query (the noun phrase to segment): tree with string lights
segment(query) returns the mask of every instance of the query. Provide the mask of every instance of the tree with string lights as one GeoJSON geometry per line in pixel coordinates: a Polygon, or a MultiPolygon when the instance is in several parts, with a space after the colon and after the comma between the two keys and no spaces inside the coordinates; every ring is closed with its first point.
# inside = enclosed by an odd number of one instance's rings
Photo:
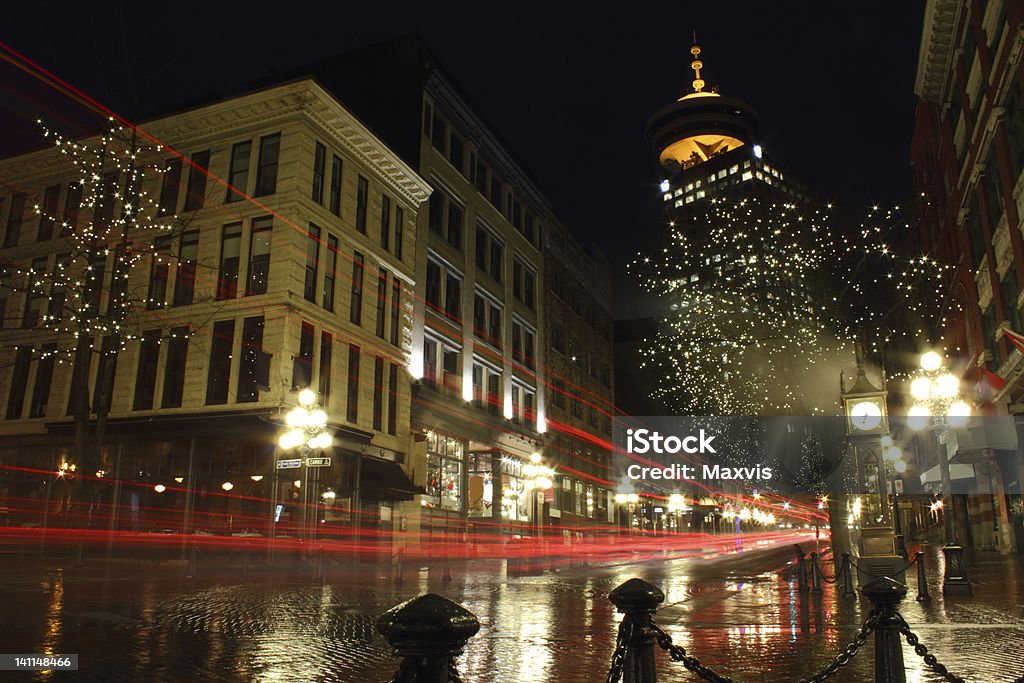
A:
{"type": "MultiPolygon", "coordinates": [[[[73,174],[63,212],[58,210],[55,194],[33,207],[39,218],[38,241],[60,241],[53,265],[46,256],[27,262],[3,262],[4,322],[0,344],[34,355],[32,359],[72,365],[68,413],[73,416],[75,432],[72,459],[81,477],[75,477],[69,487],[69,501],[86,492],[92,473],[101,469],[101,452],[113,390],[117,357],[129,344],[141,341],[143,320],[148,328],[157,328],[167,292],[154,290],[151,277],[141,287],[131,288],[132,277],[142,262],[165,274],[175,261],[167,248],[171,236],[182,231],[189,221],[174,214],[174,207],[159,206],[167,184],[179,179],[166,176],[167,167],[158,161],[161,148],[143,140],[137,131],[122,127],[111,118],[109,128],[99,137],[82,141],[72,140],[39,122],[43,136],[62,156],[73,174]],[[11,293],[23,296],[24,306],[16,320],[6,316],[11,293]],[[26,346],[20,329],[34,329],[40,345],[26,346]],[[90,372],[94,358],[99,358],[94,391],[90,391],[90,372]]],[[[178,263],[178,277],[195,278],[195,263],[178,263]]]]}

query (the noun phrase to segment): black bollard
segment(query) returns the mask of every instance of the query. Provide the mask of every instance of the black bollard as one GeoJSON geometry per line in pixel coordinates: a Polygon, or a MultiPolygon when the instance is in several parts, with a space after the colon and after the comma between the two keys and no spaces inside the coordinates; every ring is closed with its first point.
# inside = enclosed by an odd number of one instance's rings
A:
{"type": "Polygon", "coordinates": [[[870,582],[862,588],[862,592],[872,603],[878,614],[878,622],[875,627],[875,678],[874,683],[906,683],[905,669],[904,665],[900,630],[900,620],[897,616],[897,605],[905,597],[907,590],[904,585],[888,577],[881,577],[870,582]]]}
{"type": "Polygon", "coordinates": [[[622,683],[657,683],[655,659],[655,632],[650,627],[651,617],[665,598],[664,594],[661,590],[647,582],[634,577],[610,592],[609,599],[624,616],[624,620],[631,620],[632,626],[626,641],[622,683]]]}
{"type": "Polygon", "coordinates": [[[818,595],[822,594],[820,571],[818,564],[818,555],[816,552],[812,552],[810,556],[812,580],[812,593],[818,595]]]}
{"type": "Polygon", "coordinates": [[[808,585],[807,576],[806,561],[804,553],[797,548],[798,583],[798,590],[801,592],[807,592],[809,588],[808,585]]]}
{"type": "Polygon", "coordinates": [[[187,570],[186,578],[192,578],[195,576],[197,568],[197,550],[195,545],[193,544],[191,548],[187,570]]]}
{"type": "Polygon", "coordinates": [[[450,571],[448,554],[446,554],[443,559],[443,564],[444,572],[443,581],[446,583],[452,581],[452,576],[450,571]]]}
{"type": "Polygon", "coordinates": [[[377,630],[386,637],[396,656],[403,658],[394,680],[406,683],[450,683],[459,680],[454,661],[470,638],[478,632],[480,624],[474,615],[459,605],[436,594],[428,594],[417,597],[393,607],[380,617],[377,623],[377,630]]]}
{"type": "Polygon", "coordinates": [[[843,586],[842,597],[847,598],[857,596],[853,584],[853,578],[852,574],[853,568],[849,553],[842,553],[843,560],[841,570],[843,574],[843,586]]]}
{"type": "Polygon", "coordinates": [[[916,599],[919,602],[930,601],[930,598],[925,571],[924,560],[924,553],[919,551],[915,555],[915,560],[917,564],[917,587],[918,591],[916,599]]]}
{"type": "Polygon", "coordinates": [[[322,582],[324,578],[323,553],[323,549],[322,545],[318,546],[317,555],[317,565],[316,580],[322,582]]]}
{"type": "Polygon", "coordinates": [[[966,573],[963,560],[963,547],[957,544],[947,544],[942,548],[945,559],[945,568],[942,592],[944,596],[949,595],[973,595],[973,590],[966,573]]]}

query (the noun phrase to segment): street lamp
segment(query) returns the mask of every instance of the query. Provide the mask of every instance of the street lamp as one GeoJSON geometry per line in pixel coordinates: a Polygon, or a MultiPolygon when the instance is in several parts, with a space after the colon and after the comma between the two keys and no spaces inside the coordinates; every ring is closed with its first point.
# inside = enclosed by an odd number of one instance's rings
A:
{"type": "Polygon", "coordinates": [[[303,389],[298,396],[298,405],[286,414],[285,421],[288,428],[278,439],[278,445],[284,450],[298,449],[302,456],[303,478],[306,483],[305,487],[300,485],[300,479],[295,482],[302,493],[302,524],[303,534],[309,537],[316,532],[310,529],[308,508],[309,504],[309,456],[313,451],[329,448],[333,443],[333,438],[327,426],[327,414],[316,402],[316,393],[310,389],[303,389]]]}
{"type": "Polygon", "coordinates": [[[618,506],[626,505],[628,510],[629,532],[631,535],[633,532],[633,519],[635,507],[639,501],[639,495],[635,493],[616,493],[614,500],[618,506]]]}
{"type": "MultiPolygon", "coordinates": [[[[931,351],[921,355],[919,368],[911,381],[910,392],[917,403],[909,409],[907,423],[910,428],[916,430],[927,428],[933,432],[939,445],[939,468],[943,495],[952,496],[949,456],[946,452],[945,437],[950,428],[964,425],[971,413],[971,407],[960,398],[960,380],[943,366],[943,359],[938,353],[931,351]]],[[[955,514],[943,515],[945,568],[943,593],[972,591],[963,569],[962,548],[956,540],[955,514]]],[[[933,506],[933,513],[943,506],[933,506]]]]}
{"type": "Polygon", "coordinates": [[[674,515],[675,530],[678,534],[680,524],[679,515],[691,509],[686,506],[685,497],[681,494],[677,493],[669,494],[668,504],[667,508],[669,513],[674,515]]]}
{"type": "Polygon", "coordinates": [[[539,453],[535,452],[530,455],[530,462],[523,467],[524,481],[524,489],[530,492],[532,499],[532,513],[538,536],[541,534],[543,527],[540,510],[542,509],[538,502],[538,497],[543,496],[545,491],[553,487],[553,470],[542,463],[542,457],[539,453]]]}

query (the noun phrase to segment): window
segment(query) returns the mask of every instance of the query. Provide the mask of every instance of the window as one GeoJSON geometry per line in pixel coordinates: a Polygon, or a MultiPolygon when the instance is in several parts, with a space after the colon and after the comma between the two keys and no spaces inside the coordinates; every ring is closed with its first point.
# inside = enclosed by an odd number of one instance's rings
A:
{"type": "Polygon", "coordinates": [[[255,190],[254,196],[259,197],[274,194],[276,189],[280,143],[280,134],[276,133],[261,137],[259,151],[255,190]]]}
{"type": "Polygon", "coordinates": [[[998,159],[994,151],[989,158],[986,168],[984,181],[987,193],[990,221],[990,227],[993,233],[1005,210],[1001,185],[998,159]]]}
{"type": "Polygon", "coordinates": [[[8,327],[7,320],[7,312],[8,304],[13,293],[10,283],[10,271],[6,268],[0,268],[0,329],[8,327]]]}
{"type": "Polygon", "coordinates": [[[192,230],[183,233],[180,245],[173,301],[174,307],[193,304],[196,268],[196,261],[198,253],[199,230],[192,230]]]}
{"type": "Polygon", "coordinates": [[[478,364],[474,364],[472,370],[472,400],[475,407],[482,408],[484,405],[484,382],[485,370],[483,366],[478,364]]]}
{"type": "Polygon", "coordinates": [[[168,344],[161,408],[174,408],[181,407],[186,367],[189,333],[189,327],[177,327],[171,329],[171,337],[168,344]]]}
{"type": "Polygon", "coordinates": [[[489,198],[492,205],[500,211],[501,210],[502,190],[502,181],[496,175],[492,175],[490,186],[490,196],[489,198]]]}
{"type": "Polygon", "coordinates": [[[338,237],[329,234],[327,238],[327,248],[325,256],[325,263],[322,298],[322,304],[325,309],[334,312],[335,285],[338,250],[338,237]]]}
{"type": "Polygon", "coordinates": [[[369,196],[368,180],[361,175],[358,176],[357,189],[356,222],[356,228],[361,234],[366,234],[367,226],[368,194],[369,196]]]}
{"type": "Polygon", "coordinates": [[[235,323],[234,320],[217,321],[213,327],[208,374],[206,405],[227,404],[230,377],[235,323]]]}
{"type": "MultiPolygon", "coordinates": [[[[326,147],[321,143],[316,141],[314,158],[311,196],[313,201],[321,205],[323,200],[324,179],[326,159],[326,147]]],[[[334,157],[335,161],[338,158],[334,157]]]]}
{"type": "Polygon", "coordinates": [[[489,170],[482,160],[477,159],[474,154],[471,158],[471,171],[472,179],[477,190],[480,194],[486,196],[489,185],[489,170]],[[475,169],[475,173],[472,167],[474,160],[476,160],[475,169]]]}
{"type": "MultiPolygon", "coordinates": [[[[532,310],[535,308],[535,286],[536,274],[517,258],[513,260],[513,293],[516,299],[520,301],[532,310]]],[[[573,310],[578,310],[575,306],[573,310]]]]}
{"type": "Polygon", "coordinates": [[[174,214],[176,210],[180,188],[182,171],[182,161],[179,157],[167,160],[163,173],[158,208],[158,215],[174,214]]]}
{"type": "Polygon", "coordinates": [[[448,158],[450,162],[460,173],[464,173],[464,159],[463,155],[464,143],[461,137],[452,129],[449,140],[449,147],[448,158]]]}
{"type": "Polygon", "coordinates": [[[153,408],[160,346],[161,329],[152,329],[144,331],[140,342],[138,363],[136,375],[133,410],[148,410],[153,408]]]}
{"type": "Polygon", "coordinates": [[[265,323],[263,315],[244,318],[239,363],[239,373],[237,383],[237,403],[257,402],[259,398],[260,377],[259,368],[265,323]]]}
{"type": "Polygon", "coordinates": [[[386,270],[380,268],[378,278],[376,304],[375,333],[380,338],[385,338],[386,326],[386,309],[388,289],[388,274],[386,270]]]}
{"type": "Polygon", "coordinates": [[[31,359],[33,350],[32,346],[19,346],[16,350],[14,364],[10,380],[10,389],[6,413],[6,419],[11,420],[21,419],[27,387],[31,359]]]}
{"type": "Polygon", "coordinates": [[[391,205],[390,198],[386,195],[382,195],[380,234],[380,246],[387,251],[390,247],[390,225],[391,205]]]}
{"type": "Polygon", "coordinates": [[[551,292],[560,300],[564,300],[565,297],[562,278],[560,273],[556,271],[551,271],[551,292]]]}
{"type": "Polygon", "coordinates": [[[460,281],[454,274],[446,273],[445,298],[445,313],[453,322],[461,322],[461,302],[460,281]]]}
{"type": "Polygon", "coordinates": [[[487,264],[488,234],[479,224],[476,229],[475,252],[475,262],[478,268],[486,270],[487,264]]]}
{"type": "Polygon", "coordinates": [[[396,205],[395,214],[395,244],[394,255],[400,262],[403,258],[404,236],[404,211],[402,207],[396,205]]]}
{"type": "Polygon", "coordinates": [[[447,126],[443,119],[439,116],[435,114],[432,121],[431,138],[432,146],[443,154],[445,153],[446,132],[447,126]]]}
{"type": "Polygon", "coordinates": [[[986,254],[986,240],[982,224],[977,198],[975,197],[971,203],[967,220],[967,225],[968,235],[975,267],[979,267],[986,254]]]}
{"type": "Polygon", "coordinates": [[[52,239],[53,235],[54,222],[57,215],[57,209],[59,200],[60,184],[50,186],[45,189],[41,209],[39,227],[37,237],[37,241],[46,241],[52,239]]]}
{"type": "Polygon", "coordinates": [[[74,415],[81,413],[88,413],[89,409],[88,398],[88,386],[93,354],[93,343],[91,339],[83,339],[80,344],[76,343],[75,356],[72,368],[67,414],[74,415]]]}
{"type": "Polygon", "coordinates": [[[236,298],[239,272],[240,251],[242,224],[238,222],[225,225],[222,231],[221,256],[216,299],[220,300],[236,298]]]}
{"type": "Polygon", "coordinates": [[[489,412],[495,415],[500,415],[503,408],[503,402],[501,394],[501,375],[492,370],[488,372],[487,383],[487,407],[489,412]]]}
{"type": "Polygon", "coordinates": [[[442,371],[443,373],[442,382],[445,388],[456,393],[461,394],[462,385],[461,376],[459,372],[459,351],[444,344],[442,351],[442,371]]]}
{"type": "Polygon", "coordinates": [[[388,400],[387,423],[387,432],[393,436],[397,433],[398,386],[399,365],[391,363],[389,373],[388,400]]]}
{"type": "Polygon", "coordinates": [[[435,191],[429,198],[428,211],[428,226],[430,230],[438,234],[442,234],[442,229],[444,209],[444,197],[439,191],[435,191]]]}
{"type": "Polygon", "coordinates": [[[502,313],[500,308],[496,305],[492,303],[490,307],[489,327],[488,331],[489,341],[496,346],[501,347],[501,321],[502,313]]]}
{"type": "Polygon", "coordinates": [[[565,355],[565,340],[561,325],[553,321],[551,329],[551,346],[553,350],[560,354],[565,355]]]}
{"type": "Polygon", "coordinates": [[[206,150],[192,154],[187,190],[183,211],[194,211],[203,208],[206,193],[207,171],[209,165],[210,151],[206,150]]]}
{"type": "Polygon", "coordinates": [[[33,418],[42,417],[46,415],[50,392],[55,361],[56,343],[43,344],[41,351],[41,357],[37,365],[35,381],[28,417],[33,418]]]}
{"type": "Polygon", "coordinates": [[[232,202],[241,200],[247,190],[250,154],[251,154],[251,141],[245,141],[233,145],[231,154],[226,202],[232,202]]]}
{"type": "Polygon", "coordinates": [[[310,386],[312,381],[312,368],[314,348],[314,329],[312,324],[303,322],[301,328],[298,354],[293,357],[293,368],[292,391],[304,389],[310,386]]]}
{"type": "Polygon", "coordinates": [[[103,287],[105,272],[105,258],[101,256],[92,258],[87,267],[86,281],[83,294],[84,294],[85,304],[84,309],[88,316],[94,316],[98,315],[101,300],[103,292],[103,287]]]}
{"type": "Polygon", "coordinates": [[[304,298],[309,301],[316,303],[316,290],[318,279],[319,256],[321,229],[310,222],[307,240],[306,259],[304,283],[304,298]]]}
{"type": "Polygon", "coordinates": [[[450,244],[461,251],[462,249],[462,240],[464,209],[451,201],[448,208],[448,224],[447,239],[450,244]]]}
{"type": "Polygon", "coordinates": [[[1010,322],[1011,328],[1015,332],[1021,330],[1021,321],[1022,321],[1020,309],[1017,304],[1020,292],[1017,281],[1017,277],[1015,268],[1011,267],[1002,279],[1000,288],[1002,295],[1004,307],[1004,318],[1010,322]]]}
{"type": "Polygon", "coordinates": [[[378,356],[375,360],[373,398],[372,423],[373,429],[378,431],[383,429],[384,376],[384,359],[378,356]]]}
{"type": "Polygon", "coordinates": [[[487,303],[484,297],[477,293],[474,298],[473,325],[474,335],[480,338],[484,338],[486,327],[486,323],[487,303]]]}
{"type": "Polygon", "coordinates": [[[21,230],[24,214],[24,210],[26,198],[25,194],[16,194],[12,197],[10,208],[6,233],[4,243],[4,247],[12,247],[17,245],[20,240],[21,230]]]}
{"type": "Polygon", "coordinates": [[[246,295],[253,295],[266,293],[268,289],[270,256],[272,236],[273,221],[271,216],[253,218],[251,226],[249,262],[246,295]]]}
{"type": "Polygon", "coordinates": [[[436,386],[437,382],[437,356],[438,342],[430,338],[425,338],[423,348],[424,373],[423,380],[428,386],[436,386]]]}
{"type": "Polygon", "coordinates": [[[514,361],[522,364],[531,369],[535,367],[534,350],[534,346],[535,332],[518,321],[513,321],[512,328],[512,336],[513,358],[514,361]]]}
{"type": "Polygon", "coordinates": [[[400,346],[400,332],[401,328],[400,321],[400,304],[401,286],[399,281],[396,277],[393,281],[391,303],[391,318],[390,341],[392,345],[400,346]]]}
{"type": "Polygon", "coordinates": [[[335,155],[332,155],[332,169],[330,185],[329,204],[329,210],[335,215],[340,216],[341,208],[342,167],[342,159],[335,155]]]}
{"type": "Polygon", "coordinates": [[[350,322],[357,325],[361,325],[362,294],[363,290],[364,260],[364,256],[358,252],[354,252],[353,260],[352,283],[350,298],[350,322]]]}
{"type": "MultiPolygon", "coordinates": [[[[68,282],[71,259],[71,252],[65,252],[56,255],[54,264],[51,289],[47,310],[48,321],[58,321],[63,318],[66,298],[66,291],[63,283],[68,282]]],[[[0,318],[4,315],[0,306],[0,318]]]]}
{"type": "Polygon", "coordinates": [[[530,388],[516,384],[512,384],[512,421],[521,425],[526,425],[532,422],[535,418],[535,392],[530,388]]]}
{"type": "Polygon", "coordinates": [[[426,275],[425,298],[426,303],[436,311],[440,311],[441,293],[441,269],[440,265],[433,261],[428,261],[426,275]]]}
{"type": "Polygon", "coordinates": [[[114,335],[108,335],[102,339],[101,350],[93,396],[93,411],[98,413],[102,410],[110,407],[114,386],[114,381],[118,357],[116,352],[121,341],[114,335]]]}
{"type": "Polygon", "coordinates": [[[150,310],[163,308],[166,302],[167,284],[169,272],[169,264],[171,245],[171,238],[168,234],[154,238],[150,278],[146,304],[146,308],[150,310]]]}
{"type": "Polygon", "coordinates": [[[426,492],[422,499],[432,506],[447,510],[461,511],[463,507],[463,486],[462,482],[465,450],[463,442],[457,439],[432,432],[428,435],[427,444],[426,475],[426,492]]]}
{"type": "Polygon", "coordinates": [[[43,300],[45,296],[44,286],[47,273],[47,265],[48,259],[45,255],[32,260],[30,270],[26,280],[25,304],[23,312],[22,327],[27,328],[33,328],[39,326],[43,300]]]}
{"type": "Polygon", "coordinates": [[[496,240],[491,239],[490,248],[490,267],[489,272],[492,278],[499,283],[503,281],[502,275],[503,267],[503,245],[496,240]]]}
{"type": "Polygon", "coordinates": [[[318,390],[321,404],[326,407],[329,403],[331,388],[332,358],[333,352],[333,336],[327,332],[322,332],[321,337],[321,349],[318,376],[318,390]]]}
{"type": "Polygon", "coordinates": [[[82,195],[82,185],[76,182],[71,182],[68,187],[68,191],[65,200],[63,223],[60,231],[63,236],[69,229],[73,230],[77,228],[77,224],[80,211],[82,195]]]}
{"type": "Polygon", "coordinates": [[[358,346],[349,344],[348,375],[346,416],[348,421],[353,423],[357,422],[358,414],[359,380],[360,350],[358,346]]]}

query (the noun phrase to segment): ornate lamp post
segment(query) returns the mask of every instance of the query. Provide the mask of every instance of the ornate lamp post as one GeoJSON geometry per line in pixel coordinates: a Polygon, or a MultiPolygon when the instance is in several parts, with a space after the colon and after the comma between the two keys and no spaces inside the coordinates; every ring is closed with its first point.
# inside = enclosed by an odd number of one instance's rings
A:
{"type": "Polygon", "coordinates": [[[310,501],[309,484],[309,458],[312,452],[328,448],[333,444],[333,438],[327,427],[327,414],[316,402],[316,393],[309,389],[303,389],[298,396],[298,405],[287,413],[285,420],[288,429],[278,438],[278,445],[284,450],[298,449],[302,457],[303,479],[301,488],[302,504],[302,524],[303,536],[311,539],[315,533],[315,527],[310,522],[311,517],[319,516],[309,514],[310,501]]]}
{"type": "MultiPolygon", "coordinates": [[[[942,493],[952,501],[949,455],[946,451],[946,434],[951,427],[962,426],[971,414],[970,406],[960,398],[960,380],[943,366],[943,358],[937,353],[932,351],[921,355],[920,365],[911,382],[911,394],[917,403],[909,410],[907,421],[909,428],[917,430],[928,428],[935,434],[939,447],[939,464],[942,493]]],[[[960,592],[970,593],[971,589],[963,566],[962,549],[956,538],[955,517],[952,507],[943,515],[945,568],[943,593],[960,592]]]]}
{"type": "Polygon", "coordinates": [[[535,452],[530,455],[530,462],[523,469],[525,490],[529,492],[532,500],[531,504],[533,521],[537,528],[537,536],[541,535],[543,531],[543,521],[541,517],[542,506],[537,499],[542,499],[544,492],[553,487],[553,473],[552,469],[542,464],[542,458],[540,453],[535,452]]]}
{"type": "Polygon", "coordinates": [[[629,534],[633,535],[633,518],[635,508],[639,501],[639,495],[635,493],[623,493],[616,494],[614,499],[621,512],[621,507],[625,505],[627,508],[628,514],[629,534]]]}

